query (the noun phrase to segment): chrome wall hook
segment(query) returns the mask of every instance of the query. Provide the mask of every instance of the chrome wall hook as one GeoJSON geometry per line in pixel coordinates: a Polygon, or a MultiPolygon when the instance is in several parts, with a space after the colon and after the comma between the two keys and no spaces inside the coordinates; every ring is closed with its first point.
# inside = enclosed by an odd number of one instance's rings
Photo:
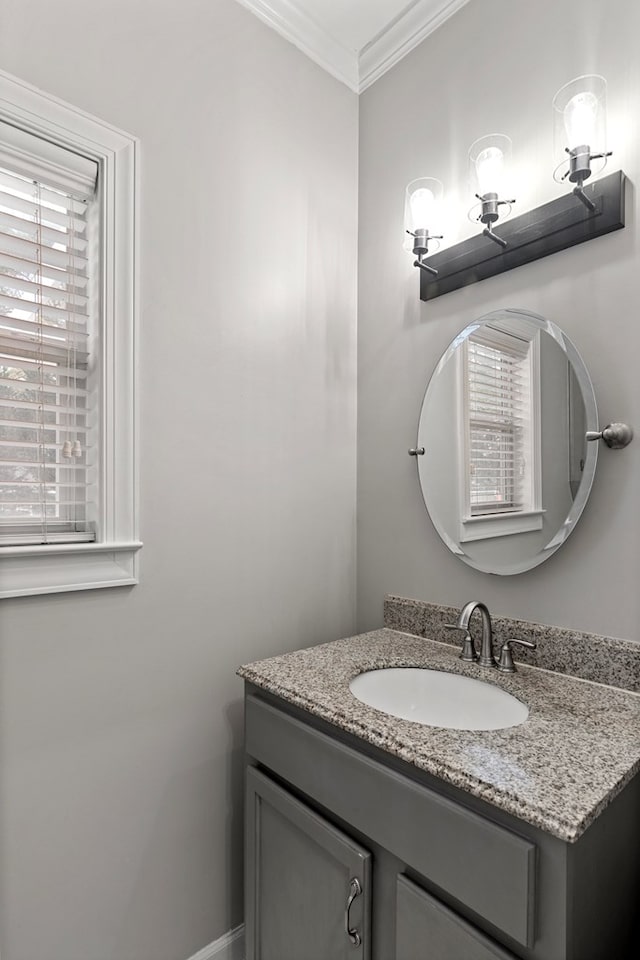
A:
{"type": "Polygon", "coordinates": [[[619,422],[615,422],[608,425],[601,431],[587,431],[586,436],[586,441],[596,441],[602,439],[610,449],[621,449],[627,446],[633,438],[633,428],[627,424],[619,422]]]}

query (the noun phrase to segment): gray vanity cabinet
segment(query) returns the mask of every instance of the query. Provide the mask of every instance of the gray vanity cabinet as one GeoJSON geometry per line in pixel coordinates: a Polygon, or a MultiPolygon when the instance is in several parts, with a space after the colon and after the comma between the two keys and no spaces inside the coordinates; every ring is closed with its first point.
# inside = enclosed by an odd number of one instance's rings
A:
{"type": "Polygon", "coordinates": [[[635,851],[640,843],[640,777],[636,777],[575,844],[564,842],[270,695],[248,684],[245,705],[245,740],[247,767],[246,849],[246,918],[247,960],[527,960],[633,960],[640,955],[636,918],[640,892],[640,876],[635,851]],[[352,880],[357,879],[362,891],[346,911],[352,880]],[[359,932],[360,942],[354,946],[344,925],[359,932]]]}
{"type": "Polygon", "coordinates": [[[370,960],[370,891],[371,857],[369,852],[256,770],[248,767],[246,781],[246,851],[247,865],[246,942],[247,960],[370,960]]]}

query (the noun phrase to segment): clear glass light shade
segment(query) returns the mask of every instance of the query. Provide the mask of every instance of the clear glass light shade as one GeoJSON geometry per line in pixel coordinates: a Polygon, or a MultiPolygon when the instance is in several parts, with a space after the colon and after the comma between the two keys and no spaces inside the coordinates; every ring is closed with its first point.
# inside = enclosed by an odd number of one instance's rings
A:
{"type": "MultiPolygon", "coordinates": [[[[564,85],[556,94],[553,100],[554,128],[554,152],[555,162],[559,167],[554,175],[557,180],[562,180],[569,163],[567,151],[574,151],[578,148],[587,148],[586,152],[591,155],[606,152],[606,80],[600,75],[586,75],[577,78],[564,85]]],[[[593,165],[594,171],[604,168],[606,157],[595,161],[593,165]]]]}
{"type": "MultiPolygon", "coordinates": [[[[417,231],[427,230],[430,236],[442,234],[442,214],[443,186],[441,182],[434,178],[418,178],[408,184],[405,193],[404,220],[404,249],[411,251],[413,247],[413,239],[407,232],[413,234],[417,231]]],[[[437,249],[438,244],[434,242],[432,250],[437,249]]]]}
{"type": "Polygon", "coordinates": [[[473,143],[469,149],[470,180],[473,192],[483,197],[489,194],[496,194],[499,199],[506,199],[506,195],[510,189],[508,183],[509,168],[511,160],[512,142],[508,136],[501,134],[492,134],[480,138],[473,143]]]}

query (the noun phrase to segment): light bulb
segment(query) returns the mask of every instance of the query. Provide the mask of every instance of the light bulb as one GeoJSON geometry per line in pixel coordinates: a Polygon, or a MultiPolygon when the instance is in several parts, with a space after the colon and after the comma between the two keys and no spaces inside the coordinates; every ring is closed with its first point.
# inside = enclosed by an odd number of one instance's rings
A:
{"type": "Polygon", "coordinates": [[[427,188],[423,187],[414,191],[410,197],[410,207],[414,231],[428,229],[433,212],[433,207],[435,200],[434,192],[427,188]]]}
{"type": "Polygon", "coordinates": [[[441,225],[443,188],[441,182],[435,178],[429,177],[423,177],[412,180],[407,186],[405,192],[404,217],[404,227],[405,233],[403,245],[404,249],[420,256],[433,251],[433,247],[429,252],[429,246],[432,240],[437,244],[439,236],[442,232],[441,225]]]}
{"type": "Polygon", "coordinates": [[[594,94],[588,91],[584,91],[577,94],[570,99],[564,110],[564,124],[568,140],[568,146],[571,151],[580,146],[593,146],[595,141],[596,123],[598,108],[598,99],[594,94]]]}
{"type": "Polygon", "coordinates": [[[475,163],[480,195],[484,196],[490,193],[500,195],[504,174],[504,153],[497,147],[488,147],[480,152],[475,163]]]}

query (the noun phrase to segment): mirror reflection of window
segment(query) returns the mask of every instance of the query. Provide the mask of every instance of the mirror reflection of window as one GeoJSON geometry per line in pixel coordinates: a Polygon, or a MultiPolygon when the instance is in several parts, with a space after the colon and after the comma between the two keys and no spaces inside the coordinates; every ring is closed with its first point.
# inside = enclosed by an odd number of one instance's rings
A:
{"type": "Polygon", "coordinates": [[[462,423],[464,478],[461,510],[464,539],[476,539],[508,535],[540,527],[535,515],[540,509],[539,342],[537,335],[529,339],[505,329],[488,325],[465,340],[463,355],[462,423]],[[522,527],[525,516],[531,518],[522,527]]]}

